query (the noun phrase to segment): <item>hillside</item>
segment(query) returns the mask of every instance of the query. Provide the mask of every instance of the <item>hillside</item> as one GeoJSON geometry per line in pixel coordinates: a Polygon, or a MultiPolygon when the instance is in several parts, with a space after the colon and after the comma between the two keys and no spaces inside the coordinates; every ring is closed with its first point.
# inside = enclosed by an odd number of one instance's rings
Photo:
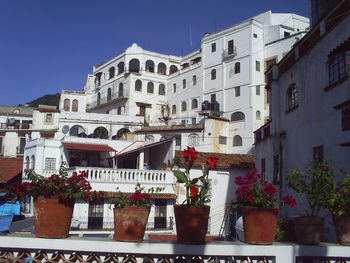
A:
{"type": "Polygon", "coordinates": [[[38,107],[39,104],[56,106],[58,108],[59,105],[60,95],[61,94],[58,93],[54,94],[48,94],[38,98],[32,101],[25,103],[26,104],[31,107],[38,107]]]}

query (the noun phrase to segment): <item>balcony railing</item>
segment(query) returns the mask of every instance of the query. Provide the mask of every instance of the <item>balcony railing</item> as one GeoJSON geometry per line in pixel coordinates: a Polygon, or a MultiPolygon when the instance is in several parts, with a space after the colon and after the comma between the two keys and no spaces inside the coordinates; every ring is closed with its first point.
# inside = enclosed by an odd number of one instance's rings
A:
{"type": "Polygon", "coordinates": [[[100,101],[95,100],[90,104],[89,105],[89,109],[97,108],[102,107],[111,103],[117,102],[121,100],[125,100],[129,98],[129,90],[126,90],[126,89],[122,91],[124,92],[120,92],[114,96],[109,99],[106,97],[101,97],[100,101]]]}
{"type": "Polygon", "coordinates": [[[5,236],[0,236],[0,262],[6,263],[21,262],[33,262],[37,263],[42,262],[63,262],[67,263],[71,262],[80,263],[86,262],[107,263],[115,263],[119,262],[126,263],[168,263],[172,262],[181,263],[271,263],[275,262],[280,263],[305,263],[309,262],[318,263],[326,262],[335,263],[349,262],[350,258],[349,253],[349,247],[332,244],[322,244],[318,246],[305,246],[288,243],[276,243],[270,246],[260,245],[249,245],[239,242],[218,241],[214,242],[210,242],[200,245],[189,245],[168,241],[144,241],[140,243],[120,242],[115,241],[111,238],[81,238],[76,236],[65,239],[53,239],[35,238],[30,235],[19,235],[12,234],[5,236]]]}
{"type": "Polygon", "coordinates": [[[32,124],[30,123],[17,123],[13,124],[7,123],[0,123],[0,129],[30,129],[32,128],[32,124]]]}
{"type": "Polygon", "coordinates": [[[237,54],[237,47],[235,46],[231,49],[227,49],[223,51],[222,56],[223,61],[229,60],[234,58],[237,54]]]}

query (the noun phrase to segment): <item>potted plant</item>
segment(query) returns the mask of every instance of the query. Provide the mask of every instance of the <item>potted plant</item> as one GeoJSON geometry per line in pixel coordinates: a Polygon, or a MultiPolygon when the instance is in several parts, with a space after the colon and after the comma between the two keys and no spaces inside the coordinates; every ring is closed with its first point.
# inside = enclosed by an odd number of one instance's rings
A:
{"type": "Polygon", "coordinates": [[[145,192],[143,187],[137,182],[134,193],[129,193],[117,192],[115,197],[109,199],[109,203],[114,205],[114,239],[120,241],[126,241],[139,242],[143,240],[144,235],[150,211],[151,205],[151,196],[150,192],[159,192],[164,188],[152,188],[148,190],[148,193],[145,192]]]}
{"type": "Polygon", "coordinates": [[[321,162],[309,162],[304,169],[294,169],[287,177],[288,183],[288,187],[292,189],[298,194],[300,202],[304,208],[305,214],[304,216],[298,216],[294,217],[296,235],[298,243],[309,245],[315,245],[319,244],[323,236],[324,228],[324,218],[319,216],[321,209],[327,206],[333,189],[334,177],[333,170],[329,168],[329,165],[327,161],[321,162]]]}
{"type": "Polygon", "coordinates": [[[74,172],[72,176],[68,176],[66,163],[63,162],[59,170],[59,174],[54,174],[49,177],[44,177],[31,170],[26,171],[28,178],[32,181],[30,182],[15,183],[12,190],[20,197],[27,196],[32,196],[34,205],[34,223],[35,235],[38,237],[53,238],[66,238],[69,234],[75,199],[88,199],[99,196],[96,192],[91,192],[91,187],[87,179],[87,173],[83,171],[79,173],[74,172]]]}
{"type": "Polygon", "coordinates": [[[330,197],[325,207],[324,208],[332,213],[333,217],[333,220],[335,228],[336,235],[339,243],[343,245],[350,245],[350,174],[345,174],[340,182],[333,181],[332,190],[330,193],[330,197]]]}
{"type": "Polygon", "coordinates": [[[273,244],[276,235],[276,231],[279,208],[276,207],[280,204],[286,204],[294,207],[296,203],[292,196],[288,195],[280,198],[278,188],[271,184],[264,175],[260,174],[256,168],[255,168],[244,176],[239,176],[235,178],[235,183],[239,186],[236,191],[237,197],[237,203],[243,215],[243,220],[244,238],[246,243],[255,244],[273,244]]]}
{"type": "Polygon", "coordinates": [[[208,178],[210,169],[217,169],[218,158],[214,156],[209,156],[206,161],[206,164],[202,166],[202,176],[195,178],[190,178],[190,171],[198,157],[197,152],[194,147],[187,147],[183,153],[185,171],[173,170],[174,175],[177,179],[177,183],[184,183],[186,190],[186,198],[182,205],[174,205],[175,220],[176,224],[178,242],[199,244],[200,243],[204,243],[208,227],[208,222],[210,210],[210,206],[204,204],[210,202],[209,190],[210,182],[208,178]]]}

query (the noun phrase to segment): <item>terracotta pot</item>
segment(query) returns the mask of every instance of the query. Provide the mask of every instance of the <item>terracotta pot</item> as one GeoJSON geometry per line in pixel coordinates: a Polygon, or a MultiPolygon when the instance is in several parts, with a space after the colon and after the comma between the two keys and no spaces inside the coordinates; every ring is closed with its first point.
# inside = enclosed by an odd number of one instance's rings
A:
{"type": "Polygon", "coordinates": [[[268,245],[273,243],[275,239],[276,233],[277,222],[279,210],[278,208],[262,208],[243,206],[241,209],[243,217],[244,239],[245,243],[254,244],[259,244],[268,245]]]}
{"type": "Polygon", "coordinates": [[[66,238],[69,234],[71,222],[74,206],[75,200],[73,199],[69,200],[65,202],[60,202],[58,198],[54,197],[47,198],[43,197],[39,197],[34,200],[34,225],[35,233],[36,237],[53,238],[66,238]]]}
{"type": "Polygon", "coordinates": [[[341,216],[333,215],[333,219],[336,233],[339,245],[340,244],[349,246],[350,244],[350,215],[345,215],[341,216]]]}
{"type": "Polygon", "coordinates": [[[324,228],[324,218],[317,216],[296,216],[298,217],[294,217],[295,226],[295,230],[297,238],[297,242],[301,244],[310,245],[318,245],[320,242],[323,236],[324,228]]]}
{"type": "Polygon", "coordinates": [[[184,205],[174,205],[175,220],[176,224],[177,236],[177,241],[182,243],[193,244],[197,244],[204,243],[206,235],[208,228],[208,222],[210,210],[210,206],[205,205],[200,207],[192,207],[184,205]]]}
{"type": "Polygon", "coordinates": [[[114,208],[114,239],[120,241],[131,241],[138,242],[143,240],[144,235],[150,211],[150,207],[126,207],[122,208],[114,208]]]}

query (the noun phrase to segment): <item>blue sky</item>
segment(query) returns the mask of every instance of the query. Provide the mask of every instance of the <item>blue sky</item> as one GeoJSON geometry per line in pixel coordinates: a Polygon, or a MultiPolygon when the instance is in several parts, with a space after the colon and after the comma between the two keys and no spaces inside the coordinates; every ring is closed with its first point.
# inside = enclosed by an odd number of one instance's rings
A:
{"type": "Polygon", "coordinates": [[[233,0],[153,0],[149,1],[141,0],[128,1],[110,0],[0,0],[0,86],[1,92],[0,105],[12,105],[23,104],[46,94],[54,94],[63,89],[71,89],[82,90],[84,85],[87,74],[91,73],[93,64],[98,64],[111,58],[122,52],[134,42],[146,49],[166,54],[184,55],[199,47],[201,36],[206,32],[212,32],[237,23],[243,20],[265,11],[270,10],[275,13],[295,13],[309,18],[309,0],[247,0],[243,1],[233,0]],[[190,46],[190,27],[192,34],[192,46],[190,46]]]}

